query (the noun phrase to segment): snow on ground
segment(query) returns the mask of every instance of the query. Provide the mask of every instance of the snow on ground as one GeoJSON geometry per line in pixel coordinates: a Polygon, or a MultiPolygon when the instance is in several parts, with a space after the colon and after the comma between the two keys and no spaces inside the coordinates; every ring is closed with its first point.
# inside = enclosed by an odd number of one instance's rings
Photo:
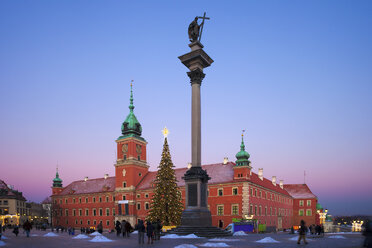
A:
{"type": "Polygon", "coordinates": [[[234,232],[233,236],[246,236],[249,234],[246,234],[246,233],[242,231],[237,231],[239,232],[234,232]]]}
{"type": "Polygon", "coordinates": [[[5,246],[6,243],[0,240],[0,246],[5,246]]]}
{"type": "Polygon", "coordinates": [[[325,233],[331,235],[346,234],[361,234],[361,232],[338,232],[334,233],[325,233]]]}
{"type": "MultiPolygon", "coordinates": [[[[298,241],[298,236],[293,236],[295,237],[289,238],[289,240],[294,241],[298,241]]],[[[308,238],[310,237],[306,237],[306,241],[313,241],[315,240],[308,238]]]]}
{"type": "Polygon", "coordinates": [[[111,242],[114,240],[111,240],[102,235],[98,235],[91,240],[89,241],[92,242],[111,242]]]}
{"type": "Polygon", "coordinates": [[[1,236],[1,239],[5,239],[4,240],[9,238],[5,237],[7,236],[1,236]]]}
{"type": "Polygon", "coordinates": [[[47,237],[53,237],[60,236],[52,232],[50,232],[42,236],[47,237]]]}
{"type": "Polygon", "coordinates": [[[176,239],[182,239],[186,238],[186,239],[201,238],[195,235],[196,234],[191,234],[183,236],[175,234],[169,234],[164,236],[161,238],[176,239]]]}
{"type": "Polygon", "coordinates": [[[29,236],[33,237],[40,236],[37,234],[32,234],[29,236]]]}
{"type": "Polygon", "coordinates": [[[175,248],[196,248],[198,247],[191,244],[182,244],[174,247],[175,248]]]}
{"type": "Polygon", "coordinates": [[[262,243],[278,243],[280,242],[270,237],[266,237],[262,239],[255,242],[262,243]]]}
{"type": "Polygon", "coordinates": [[[224,243],[212,243],[206,242],[208,243],[200,244],[200,246],[205,247],[230,247],[228,244],[224,243]]]}
{"type": "Polygon", "coordinates": [[[134,231],[130,234],[138,234],[138,231],[134,231]]]}
{"type": "Polygon", "coordinates": [[[238,239],[233,239],[219,238],[212,238],[214,239],[209,239],[209,241],[216,242],[224,242],[237,241],[241,241],[238,239]]]}
{"type": "Polygon", "coordinates": [[[346,239],[344,236],[340,235],[333,235],[335,236],[330,236],[327,238],[340,239],[346,239]]]}
{"type": "Polygon", "coordinates": [[[84,239],[89,238],[89,236],[82,234],[80,234],[72,238],[75,239],[84,239]]]}
{"type": "Polygon", "coordinates": [[[92,236],[101,235],[99,232],[96,231],[90,234],[92,236]]]}

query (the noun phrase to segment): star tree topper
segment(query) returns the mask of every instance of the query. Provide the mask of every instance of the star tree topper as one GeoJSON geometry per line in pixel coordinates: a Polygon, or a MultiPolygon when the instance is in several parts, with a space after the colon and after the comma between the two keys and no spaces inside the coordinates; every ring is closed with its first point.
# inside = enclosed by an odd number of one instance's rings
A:
{"type": "Polygon", "coordinates": [[[165,127],[162,131],[162,132],[164,136],[164,138],[168,138],[167,137],[169,133],[169,130],[165,127]]]}

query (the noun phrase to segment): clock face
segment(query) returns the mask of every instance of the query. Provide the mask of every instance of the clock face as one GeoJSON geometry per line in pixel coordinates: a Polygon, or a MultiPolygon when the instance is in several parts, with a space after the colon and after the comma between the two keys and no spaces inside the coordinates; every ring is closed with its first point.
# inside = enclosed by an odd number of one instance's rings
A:
{"type": "Polygon", "coordinates": [[[124,144],[122,147],[122,151],[123,153],[127,153],[128,151],[128,144],[124,144]]]}

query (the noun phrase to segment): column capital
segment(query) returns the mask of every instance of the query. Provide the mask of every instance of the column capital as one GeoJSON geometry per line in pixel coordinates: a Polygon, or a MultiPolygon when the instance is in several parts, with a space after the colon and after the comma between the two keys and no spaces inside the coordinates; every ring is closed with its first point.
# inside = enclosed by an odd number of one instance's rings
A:
{"type": "Polygon", "coordinates": [[[194,83],[201,85],[201,83],[203,79],[205,76],[205,75],[201,69],[198,68],[189,72],[187,72],[187,74],[190,78],[190,81],[191,85],[196,84],[194,83]]]}

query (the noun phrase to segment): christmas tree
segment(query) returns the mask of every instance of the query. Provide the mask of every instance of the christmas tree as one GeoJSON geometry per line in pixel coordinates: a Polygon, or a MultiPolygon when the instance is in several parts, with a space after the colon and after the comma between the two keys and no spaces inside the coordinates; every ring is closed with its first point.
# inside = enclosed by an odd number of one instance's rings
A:
{"type": "Polygon", "coordinates": [[[152,198],[148,219],[155,222],[158,218],[164,225],[180,225],[181,220],[181,216],[183,209],[183,205],[181,201],[181,193],[177,185],[177,180],[175,175],[174,166],[172,162],[168,144],[166,136],[168,132],[166,128],[163,131],[165,138],[163,147],[162,156],[158,169],[156,178],[154,182],[155,186],[154,194],[152,198]]]}

